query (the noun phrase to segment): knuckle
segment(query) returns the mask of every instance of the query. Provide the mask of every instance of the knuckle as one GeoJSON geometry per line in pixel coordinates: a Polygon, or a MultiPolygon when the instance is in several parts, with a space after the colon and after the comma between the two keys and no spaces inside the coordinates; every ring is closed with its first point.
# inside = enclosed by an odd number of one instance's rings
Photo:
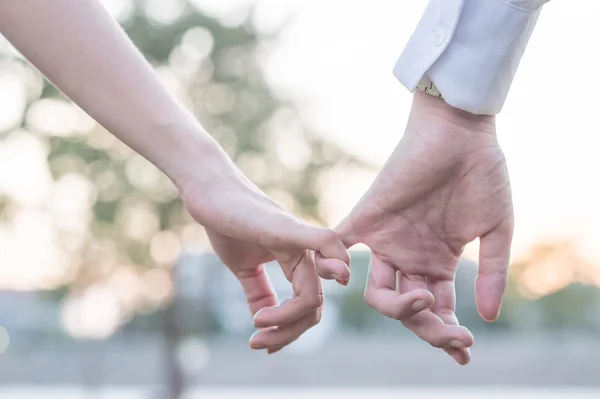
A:
{"type": "Polygon", "coordinates": [[[310,326],[313,327],[319,324],[322,318],[322,313],[320,309],[319,308],[312,316],[310,322],[310,326]]]}
{"type": "Polygon", "coordinates": [[[324,229],[323,234],[322,241],[323,245],[328,246],[326,247],[331,247],[336,245],[341,241],[338,235],[332,230],[328,229],[324,229]]]}
{"type": "Polygon", "coordinates": [[[433,347],[438,348],[442,348],[446,347],[446,345],[441,337],[427,337],[430,339],[424,339],[433,347]]]}
{"type": "Polygon", "coordinates": [[[438,314],[438,316],[445,316],[441,318],[444,319],[444,317],[455,317],[455,312],[453,308],[448,306],[443,306],[436,309],[436,314],[438,314]]]}
{"type": "Polygon", "coordinates": [[[371,290],[367,289],[364,292],[363,297],[366,304],[370,307],[374,309],[376,309],[374,298],[374,295],[371,290]]]}
{"type": "Polygon", "coordinates": [[[406,314],[405,309],[401,308],[395,308],[390,311],[390,317],[396,320],[402,321],[405,317],[406,319],[406,314]]]}
{"type": "Polygon", "coordinates": [[[312,296],[307,302],[307,306],[311,308],[312,309],[318,309],[323,305],[324,301],[324,295],[322,294],[317,294],[319,295],[312,296]]]}
{"type": "Polygon", "coordinates": [[[417,327],[413,324],[405,320],[400,322],[408,329],[412,331],[415,335],[433,347],[438,348],[445,348],[446,346],[443,337],[435,334],[430,331],[425,331],[421,328],[417,327]]]}

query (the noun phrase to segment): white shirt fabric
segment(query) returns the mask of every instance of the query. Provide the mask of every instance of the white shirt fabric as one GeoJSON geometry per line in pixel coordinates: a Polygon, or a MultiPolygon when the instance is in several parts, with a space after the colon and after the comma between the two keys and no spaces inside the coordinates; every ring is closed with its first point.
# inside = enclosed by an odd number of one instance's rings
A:
{"type": "Polygon", "coordinates": [[[516,72],[543,5],[550,0],[430,0],[422,18],[394,67],[394,74],[405,87],[413,92],[421,78],[426,75],[431,79],[448,104],[474,114],[498,114],[502,108],[516,72]]]}

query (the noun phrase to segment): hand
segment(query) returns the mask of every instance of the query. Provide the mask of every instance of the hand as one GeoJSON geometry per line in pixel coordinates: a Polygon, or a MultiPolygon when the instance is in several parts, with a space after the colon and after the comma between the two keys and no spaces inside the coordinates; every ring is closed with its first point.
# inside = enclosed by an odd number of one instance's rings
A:
{"type": "Polygon", "coordinates": [[[469,363],[473,337],[467,329],[459,326],[455,313],[455,275],[460,257],[466,244],[480,237],[479,269],[476,284],[476,303],[480,315],[489,322],[497,319],[507,281],[507,273],[514,220],[510,186],[505,160],[496,138],[494,117],[475,116],[452,108],[440,100],[417,91],[405,135],[366,194],[337,229],[348,248],[361,241],[372,249],[372,259],[365,295],[366,302],[386,316],[399,320],[418,336],[432,345],[443,349],[461,364],[469,363]]]}
{"type": "Polygon", "coordinates": [[[260,330],[250,339],[250,348],[255,349],[267,349],[269,353],[273,353],[294,341],[303,333],[320,321],[323,299],[323,292],[317,269],[322,277],[336,280],[345,286],[350,278],[348,251],[336,233],[326,229],[307,225],[287,213],[249,181],[245,177],[225,155],[220,152],[205,164],[210,166],[198,170],[202,175],[189,175],[179,184],[184,202],[190,214],[205,227],[215,252],[240,281],[254,317],[254,324],[260,330]],[[278,306],[277,298],[266,273],[263,264],[274,260],[278,261],[286,277],[292,284],[294,294],[292,298],[278,306]]]}

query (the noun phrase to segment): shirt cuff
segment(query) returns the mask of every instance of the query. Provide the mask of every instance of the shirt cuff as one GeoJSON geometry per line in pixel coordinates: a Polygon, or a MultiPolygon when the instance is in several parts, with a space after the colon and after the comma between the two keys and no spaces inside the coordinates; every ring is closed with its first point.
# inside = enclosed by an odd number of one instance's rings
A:
{"type": "Polygon", "coordinates": [[[413,92],[425,74],[431,79],[447,103],[452,106],[474,114],[498,114],[502,108],[528,42],[536,23],[542,6],[547,0],[431,0],[414,32],[394,67],[394,74],[407,89],[413,92]]]}

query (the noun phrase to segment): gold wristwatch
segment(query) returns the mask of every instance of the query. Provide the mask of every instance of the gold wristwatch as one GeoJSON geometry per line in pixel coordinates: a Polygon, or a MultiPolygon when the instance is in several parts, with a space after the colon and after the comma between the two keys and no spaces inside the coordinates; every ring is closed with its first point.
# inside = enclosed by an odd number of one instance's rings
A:
{"type": "Polygon", "coordinates": [[[430,78],[426,75],[424,75],[417,85],[416,89],[431,95],[435,97],[443,99],[442,95],[437,88],[430,78]]]}

